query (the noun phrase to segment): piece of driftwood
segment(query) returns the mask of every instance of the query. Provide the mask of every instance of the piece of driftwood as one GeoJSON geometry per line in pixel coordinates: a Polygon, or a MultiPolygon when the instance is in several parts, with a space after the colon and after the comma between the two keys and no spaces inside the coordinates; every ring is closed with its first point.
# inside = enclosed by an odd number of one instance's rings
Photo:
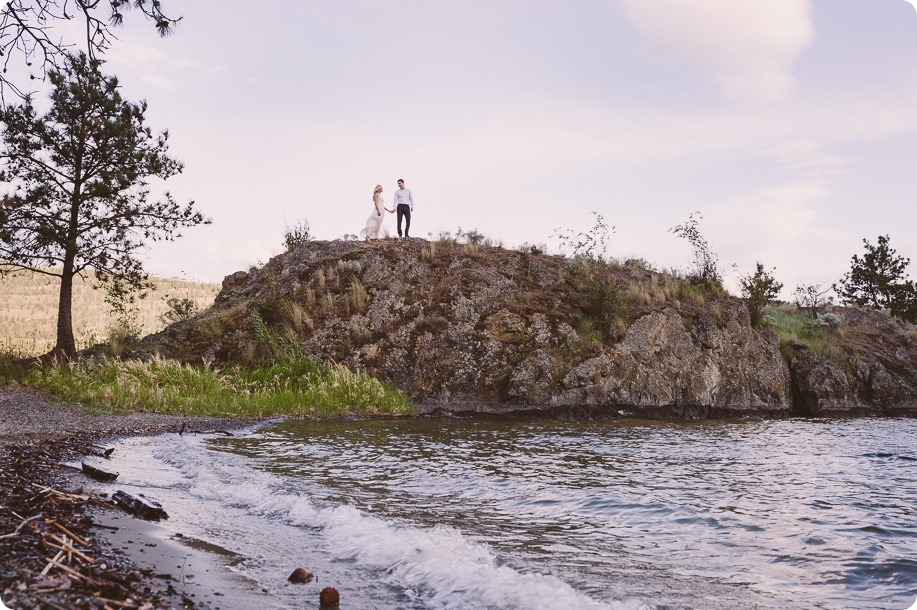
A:
{"type": "Polygon", "coordinates": [[[130,513],[147,520],[152,520],[156,521],[169,518],[166,512],[162,507],[161,504],[155,501],[147,499],[141,496],[134,496],[123,491],[119,490],[113,494],[112,499],[115,503],[123,508],[130,513]]]}
{"type": "Polygon", "coordinates": [[[52,542],[46,540],[45,544],[50,547],[65,551],[78,557],[87,563],[92,564],[96,561],[81,551],[73,547],[70,539],[65,536],[63,539],[53,534],[49,534],[48,538],[50,538],[52,542]]]}
{"type": "Polygon", "coordinates": [[[84,547],[89,547],[88,543],[78,536],[73,533],[68,529],[64,526],[55,520],[46,520],[46,525],[52,526],[56,528],[68,536],[73,540],[79,544],[84,547]]]}
{"type": "Polygon", "coordinates": [[[114,481],[119,475],[119,473],[111,472],[102,469],[82,461],[82,471],[88,476],[98,481],[107,482],[114,481]]]}
{"type": "Polygon", "coordinates": [[[11,538],[17,536],[24,527],[29,523],[36,520],[40,519],[44,517],[43,512],[23,520],[15,530],[11,533],[0,536],[0,539],[11,538]]]}
{"type": "Polygon", "coordinates": [[[98,585],[99,583],[93,579],[59,562],[59,557],[51,558],[44,557],[49,562],[48,566],[56,568],[65,572],[77,578],[84,580],[89,584],[98,585]]]}

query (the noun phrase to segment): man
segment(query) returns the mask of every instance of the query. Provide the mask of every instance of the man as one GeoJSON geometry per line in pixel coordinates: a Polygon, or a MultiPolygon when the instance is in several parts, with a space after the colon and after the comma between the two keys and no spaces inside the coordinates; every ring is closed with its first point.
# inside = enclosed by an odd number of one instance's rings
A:
{"type": "Polygon", "coordinates": [[[405,188],[403,179],[397,181],[397,189],[394,194],[393,203],[396,209],[397,215],[397,228],[398,236],[402,238],[402,219],[405,219],[404,237],[409,237],[409,233],[411,220],[411,213],[414,207],[412,193],[410,189],[405,188]]]}

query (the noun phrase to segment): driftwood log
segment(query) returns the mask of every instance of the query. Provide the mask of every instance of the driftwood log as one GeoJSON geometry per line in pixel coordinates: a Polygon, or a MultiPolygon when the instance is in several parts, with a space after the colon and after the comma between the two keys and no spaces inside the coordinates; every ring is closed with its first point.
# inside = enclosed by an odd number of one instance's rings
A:
{"type": "Polygon", "coordinates": [[[82,462],[82,470],[84,474],[96,480],[104,482],[110,482],[115,480],[119,475],[119,473],[107,471],[92,465],[86,462],[82,462]]]}
{"type": "Polygon", "coordinates": [[[158,502],[139,496],[134,496],[123,491],[119,490],[113,494],[112,499],[116,504],[124,509],[128,512],[143,519],[155,521],[169,518],[166,512],[158,502]]]}

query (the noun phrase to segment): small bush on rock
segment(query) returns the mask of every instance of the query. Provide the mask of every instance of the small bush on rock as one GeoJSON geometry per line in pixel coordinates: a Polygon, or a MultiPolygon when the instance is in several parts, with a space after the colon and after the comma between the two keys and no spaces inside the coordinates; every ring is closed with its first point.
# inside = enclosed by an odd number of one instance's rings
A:
{"type": "Polygon", "coordinates": [[[689,279],[694,282],[710,285],[721,285],[722,278],[717,261],[718,257],[712,250],[707,241],[701,233],[699,221],[703,218],[699,212],[693,212],[685,223],[670,228],[669,232],[688,241],[694,251],[694,268],[689,275],[689,279]]]}
{"type": "Polygon", "coordinates": [[[291,227],[287,225],[284,230],[284,245],[287,252],[295,250],[311,241],[310,226],[308,220],[304,219],[291,227]]]}
{"type": "Polygon", "coordinates": [[[197,313],[197,308],[193,300],[189,298],[166,297],[166,302],[168,309],[159,317],[164,324],[169,325],[189,319],[197,313]]]}
{"type": "Polygon", "coordinates": [[[759,326],[762,320],[763,310],[769,304],[775,301],[783,285],[772,274],[775,269],[770,272],[765,271],[762,263],[756,262],[756,273],[750,275],[746,275],[740,278],[741,292],[743,298],[749,311],[752,325],[759,326]]]}

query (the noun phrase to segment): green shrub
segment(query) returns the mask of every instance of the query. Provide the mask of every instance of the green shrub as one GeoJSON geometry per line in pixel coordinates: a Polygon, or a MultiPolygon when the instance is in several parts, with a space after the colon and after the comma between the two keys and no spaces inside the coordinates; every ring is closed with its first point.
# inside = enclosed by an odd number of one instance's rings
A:
{"type": "Polygon", "coordinates": [[[580,292],[585,296],[584,313],[595,322],[594,326],[607,340],[617,340],[622,335],[621,328],[626,329],[626,310],[624,296],[613,275],[609,264],[600,259],[578,257],[571,262],[571,270],[574,278],[579,285],[580,292]]]}
{"type": "Polygon", "coordinates": [[[311,241],[311,237],[310,226],[308,220],[304,219],[291,227],[287,225],[284,230],[284,238],[283,242],[287,252],[295,250],[311,241]]]}
{"type": "Polygon", "coordinates": [[[195,302],[189,298],[169,297],[165,299],[168,309],[159,318],[164,324],[168,325],[187,320],[194,316],[197,312],[197,308],[195,302]]]}
{"type": "Polygon", "coordinates": [[[783,286],[773,275],[774,268],[771,272],[765,271],[762,263],[756,261],[756,273],[740,277],[741,293],[749,312],[752,326],[759,326],[762,320],[763,312],[765,307],[776,300],[783,286]]]}

